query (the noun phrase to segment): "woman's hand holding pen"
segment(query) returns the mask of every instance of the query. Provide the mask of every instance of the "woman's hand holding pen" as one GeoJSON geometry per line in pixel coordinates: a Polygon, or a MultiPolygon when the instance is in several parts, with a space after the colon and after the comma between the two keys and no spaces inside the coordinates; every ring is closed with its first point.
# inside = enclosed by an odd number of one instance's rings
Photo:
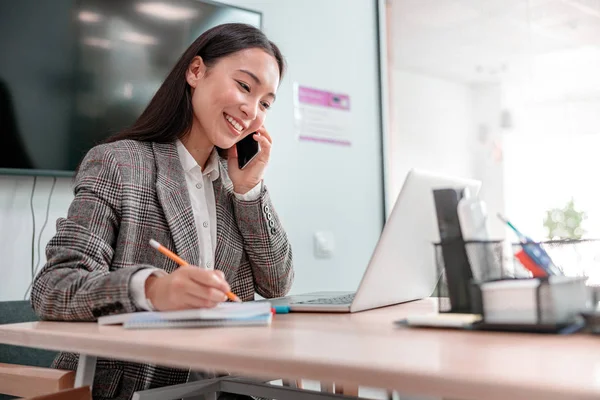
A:
{"type": "Polygon", "coordinates": [[[167,275],[157,276],[152,275],[146,280],[145,289],[146,297],[152,304],[155,309],[159,311],[178,310],[196,308],[213,308],[219,303],[227,300],[226,292],[230,292],[230,286],[226,281],[222,271],[205,269],[192,266],[184,265],[167,275]]]}

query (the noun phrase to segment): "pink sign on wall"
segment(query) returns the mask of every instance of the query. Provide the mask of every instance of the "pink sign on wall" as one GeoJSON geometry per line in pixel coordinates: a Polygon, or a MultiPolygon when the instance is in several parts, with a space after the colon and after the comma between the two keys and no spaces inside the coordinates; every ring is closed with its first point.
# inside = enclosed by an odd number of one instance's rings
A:
{"type": "Polygon", "coordinates": [[[296,83],[294,86],[294,105],[295,127],[298,138],[303,141],[311,141],[346,146],[351,146],[350,133],[350,121],[351,117],[350,108],[350,97],[346,94],[339,93],[302,86],[296,83]]]}

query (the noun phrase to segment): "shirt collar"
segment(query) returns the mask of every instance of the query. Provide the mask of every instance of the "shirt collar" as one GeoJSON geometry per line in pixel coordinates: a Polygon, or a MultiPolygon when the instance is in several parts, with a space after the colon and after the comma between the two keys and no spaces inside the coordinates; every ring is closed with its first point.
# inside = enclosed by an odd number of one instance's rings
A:
{"type": "Polygon", "coordinates": [[[180,140],[176,140],[176,144],[177,150],[182,167],[185,173],[192,172],[196,168],[200,170],[204,176],[209,176],[212,182],[219,177],[219,156],[215,147],[212,151],[207,162],[205,170],[203,170],[180,140]]]}

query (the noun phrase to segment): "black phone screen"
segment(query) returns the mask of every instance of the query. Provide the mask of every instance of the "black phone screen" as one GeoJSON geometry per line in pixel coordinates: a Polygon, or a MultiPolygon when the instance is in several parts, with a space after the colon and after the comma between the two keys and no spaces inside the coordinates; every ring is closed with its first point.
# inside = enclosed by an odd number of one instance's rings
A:
{"type": "Polygon", "coordinates": [[[258,142],[253,138],[254,132],[236,143],[236,147],[238,156],[238,165],[241,170],[260,152],[260,146],[258,142]]]}

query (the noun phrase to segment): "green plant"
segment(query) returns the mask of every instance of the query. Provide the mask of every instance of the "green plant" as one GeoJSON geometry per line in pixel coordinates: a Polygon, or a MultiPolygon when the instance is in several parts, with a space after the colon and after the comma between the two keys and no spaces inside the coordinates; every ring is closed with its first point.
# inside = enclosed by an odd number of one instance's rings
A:
{"type": "Polygon", "coordinates": [[[546,216],[544,220],[544,226],[547,230],[547,238],[550,240],[554,240],[581,239],[584,234],[586,233],[582,226],[583,221],[587,219],[586,213],[581,211],[577,211],[574,203],[574,199],[572,199],[562,208],[557,208],[551,209],[546,212],[546,216]]]}

